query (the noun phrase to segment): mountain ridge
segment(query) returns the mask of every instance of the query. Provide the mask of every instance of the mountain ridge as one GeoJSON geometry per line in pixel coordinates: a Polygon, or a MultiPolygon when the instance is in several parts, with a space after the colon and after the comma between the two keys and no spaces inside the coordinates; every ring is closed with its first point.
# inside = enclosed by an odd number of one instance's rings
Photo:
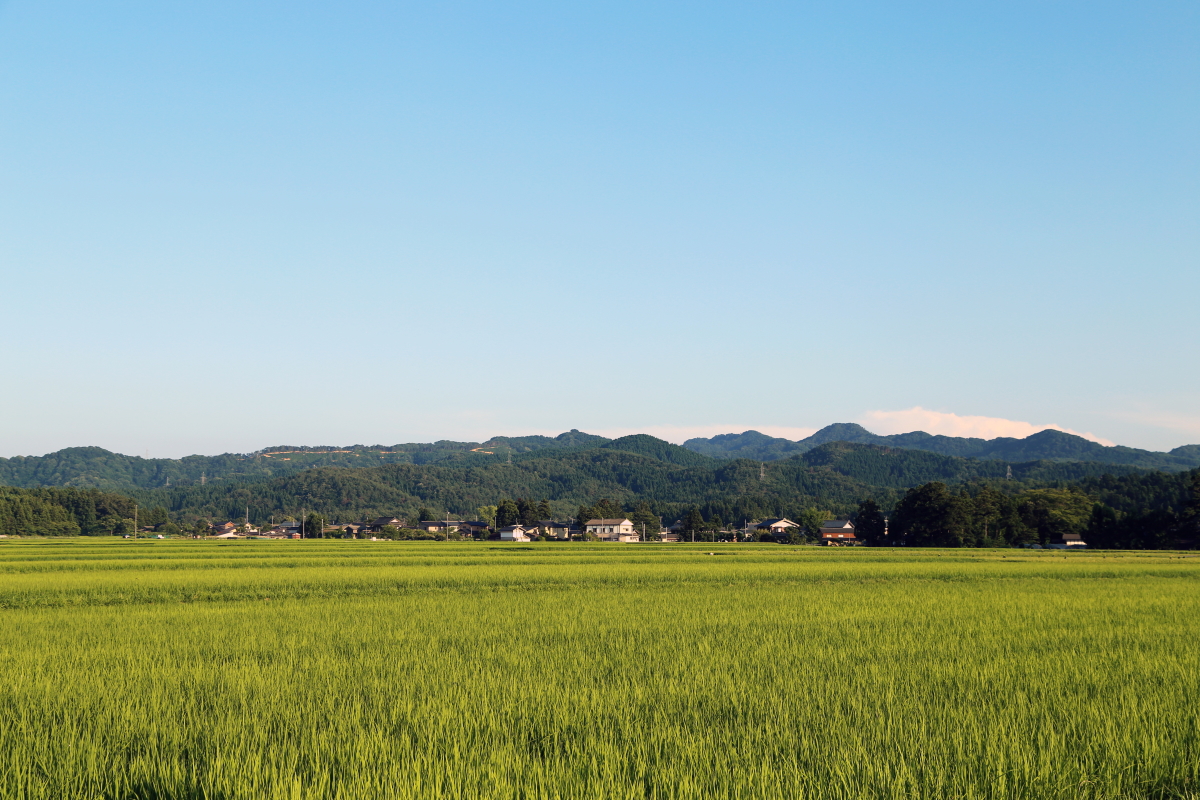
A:
{"type": "Polygon", "coordinates": [[[717,458],[748,458],[756,460],[771,461],[802,454],[820,445],[836,441],[927,451],[959,457],[1014,462],[1046,460],[1092,462],[1173,471],[1182,471],[1200,466],[1200,445],[1185,445],[1165,453],[1121,446],[1104,446],[1079,436],[1051,429],[1040,431],[1022,439],[1007,437],[988,439],[935,435],[920,431],[889,435],[877,435],[855,423],[834,423],[797,442],[752,431],[686,440],[682,447],[717,458]]]}
{"type": "Polygon", "coordinates": [[[837,442],[931,452],[947,456],[1014,463],[1041,461],[1092,463],[1176,472],[1200,466],[1200,445],[1185,445],[1165,453],[1118,446],[1106,447],[1071,434],[1046,429],[1023,439],[1008,438],[984,439],[940,436],[918,431],[887,436],[877,435],[854,423],[835,423],[802,440],[793,441],[752,431],[691,439],[679,446],[642,433],[613,439],[573,430],[556,436],[492,437],[483,442],[442,441],[393,445],[309,446],[283,445],[243,454],[193,455],[177,459],[152,459],[115,453],[96,446],[67,448],[44,455],[0,458],[0,484],[22,488],[53,487],[93,488],[109,491],[130,491],[201,485],[254,483],[295,474],[318,467],[362,468],[397,464],[483,467],[552,452],[565,453],[601,448],[641,454],[679,466],[707,468],[712,460],[746,459],[767,463],[799,456],[821,446],[837,442]]]}

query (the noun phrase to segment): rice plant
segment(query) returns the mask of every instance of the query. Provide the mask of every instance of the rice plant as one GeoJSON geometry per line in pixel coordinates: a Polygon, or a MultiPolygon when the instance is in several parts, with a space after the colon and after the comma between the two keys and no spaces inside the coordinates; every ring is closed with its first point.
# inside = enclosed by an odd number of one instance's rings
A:
{"type": "Polygon", "coordinates": [[[692,546],[423,544],[347,542],[76,542],[60,544],[7,542],[0,553],[0,798],[664,798],[1200,798],[1196,701],[1200,696],[1200,559],[1181,553],[1042,554],[1017,551],[829,551],[761,545],[692,546]]]}

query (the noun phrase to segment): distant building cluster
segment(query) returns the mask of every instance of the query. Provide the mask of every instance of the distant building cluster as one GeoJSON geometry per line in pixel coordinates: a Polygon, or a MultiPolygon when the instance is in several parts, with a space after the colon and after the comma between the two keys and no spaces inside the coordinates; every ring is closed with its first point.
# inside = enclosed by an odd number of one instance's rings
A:
{"type": "MultiPolygon", "coordinates": [[[[587,520],[582,527],[571,521],[539,520],[529,525],[515,524],[495,527],[482,520],[428,520],[419,522],[414,526],[395,516],[387,516],[365,523],[324,526],[320,531],[306,530],[302,521],[291,521],[260,527],[231,521],[212,525],[205,538],[231,539],[244,538],[260,539],[351,538],[374,540],[401,538],[445,539],[450,538],[495,539],[505,542],[528,542],[541,539],[565,541],[584,539],[594,541],[628,543],[697,541],[697,531],[688,529],[681,519],[666,529],[642,530],[629,518],[599,518],[587,520]]],[[[726,541],[787,541],[792,534],[801,532],[803,525],[786,518],[774,518],[745,524],[742,529],[716,531],[717,538],[726,541]]],[[[825,546],[856,546],[862,543],[851,520],[834,519],[822,521],[816,541],[825,546]]],[[[1052,549],[1082,549],[1088,546],[1079,534],[1067,533],[1049,542],[1046,547],[1052,549]]],[[[1042,545],[1029,545],[1040,549],[1042,545]]]]}

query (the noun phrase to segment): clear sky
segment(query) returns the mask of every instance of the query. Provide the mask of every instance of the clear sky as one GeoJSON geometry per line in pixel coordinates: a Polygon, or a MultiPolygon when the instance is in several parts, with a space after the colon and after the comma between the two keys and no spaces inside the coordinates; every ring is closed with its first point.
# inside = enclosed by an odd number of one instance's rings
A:
{"type": "Polygon", "coordinates": [[[247,450],[282,444],[374,444],[541,433],[646,431],[674,439],[754,428],[796,437],[831,422],[857,421],[882,434],[914,429],[998,435],[1053,425],[1119,443],[1161,450],[1200,440],[1200,4],[1189,2],[437,2],[105,2],[0,0],[0,419],[0,455],[35,454],[87,443],[151,457],[247,450]]]}

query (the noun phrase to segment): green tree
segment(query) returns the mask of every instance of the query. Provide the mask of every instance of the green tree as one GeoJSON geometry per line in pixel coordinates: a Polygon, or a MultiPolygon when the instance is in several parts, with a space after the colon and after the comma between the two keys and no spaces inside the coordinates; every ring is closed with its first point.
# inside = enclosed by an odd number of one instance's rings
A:
{"type": "Polygon", "coordinates": [[[144,526],[157,527],[166,523],[170,520],[167,510],[160,506],[141,510],[139,517],[139,525],[144,526]]]}
{"type": "Polygon", "coordinates": [[[553,513],[548,499],[543,498],[537,505],[536,514],[535,514],[538,520],[549,520],[553,518],[553,513]]]}
{"type": "Polygon", "coordinates": [[[644,538],[649,541],[657,541],[661,528],[661,522],[659,517],[653,513],[648,502],[643,500],[636,507],[630,519],[634,523],[635,529],[640,535],[644,532],[644,538]]]}
{"type": "Polygon", "coordinates": [[[1094,507],[1094,499],[1080,491],[1069,489],[1037,489],[1024,492],[1019,496],[1021,518],[1029,527],[1036,530],[1040,542],[1044,545],[1052,539],[1059,538],[1066,533],[1082,533],[1091,519],[1094,507]]]}
{"type": "Polygon", "coordinates": [[[820,529],[824,521],[829,518],[826,513],[813,507],[807,507],[800,512],[795,522],[801,526],[805,535],[811,539],[819,541],[820,535],[820,529]]]}
{"type": "Polygon", "coordinates": [[[859,502],[855,520],[855,534],[857,538],[867,543],[881,543],[885,537],[886,527],[885,519],[879,506],[872,497],[859,502]]]}
{"type": "Polygon", "coordinates": [[[503,498],[498,505],[495,520],[497,526],[503,527],[515,524],[519,522],[520,516],[519,508],[515,502],[507,498],[503,498]]]}
{"type": "Polygon", "coordinates": [[[950,544],[952,523],[951,510],[953,499],[944,483],[932,482],[908,490],[897,506],[892,519],[893,534],[907,544],[914,546],[946,546],[950,544]]]}
{"type": "Polygon", "coordinates": [[[593,512],[598,518],[611,519],[618,519],[625,518],[626,514],[621,505],[606,498],[599,501],[593,508],[593,512]]]}
{"type": "Polygon", "coordinates": [[[1004,503],[1004,496],[986,484],[975,496],[972,502],[972,526],[975,537],[975,545],[989,547],[1000,546],[1004,544],[1004,540],[1001,534],[1000,523],[1002,510],[1004,503]]]}
{"type": "Polygon", "coordinates": [[[1179,517],[1179,521],[1174,531],[1179,541],[1174,546],[1189,547],[1195,548],[1200,537],[1200,469],[1192,473],[1188,488],[1188,498],[1185,506],[1179,517]]]}
{"type": "Polygon", "coordinates": [[[421,506],[418,510],[416,524],[425,521],[434,521],[434,512],[425,506],[421,506]]]}
{"type": "Polygon", "coordinates": [[[701,513],[697,507],[691,507],[683,519],[683,531],[685,536],[695,541],[697,537],[704,529],[705,524],[701,513]]]}
{"type": "Polygon", "coordinates": [[[521,525],[528,527],[532,527],[537,520],[537,508],[535,504],[523,498],[518,498],[516,502],[518,518],[521,525]]]}
{"type": "Polygon", "coordinates": [[[325,517],[315,512],[310,512],[305,519],[305,534],[307,538],[324,538],[325,517]]]}
{"type": "Polygon", "coordinates": [[[488,505],[477,508],[477,512],[478,519],[490,527],[495,527],[497,515],[497,506],[493,505],[488,505]]]}

